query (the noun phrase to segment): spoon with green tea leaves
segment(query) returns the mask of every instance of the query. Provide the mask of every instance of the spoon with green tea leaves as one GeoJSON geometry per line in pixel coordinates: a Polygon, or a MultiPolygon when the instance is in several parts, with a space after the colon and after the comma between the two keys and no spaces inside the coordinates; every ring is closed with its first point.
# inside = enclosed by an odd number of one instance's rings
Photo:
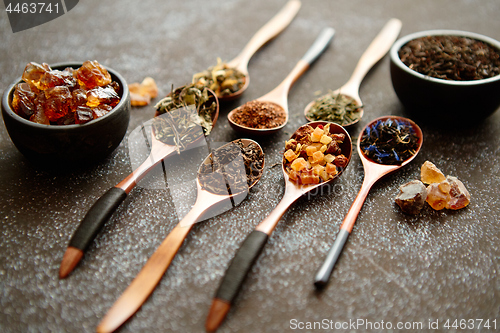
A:
{"type": "Polygon", "coordinates": [[[411,162],[416,156],[420,150],[423,142],[423,134],[419,126],[409,119],[395,116],[384,116],[376,119],[369,123],[359,135],[357,143],[357,150],[364,168],[364,180],[359,192],[342,223],[334,243],[320,268],[315,275],[314,284],[317,288],[323,288],[327,283],[339,256],[352,230],[361,209],[372,186],[382,177],[401,168],[411,162]]]}
{"type": "Polygon", "coordinates": [[[152,126],[149,144],[150,150],[149,155],[141,165],[122,181],[102,195],[89,210],[72,236],[60,266],[59,277],[63,278],[67,277],[82,259],[84,252],[93,241],[106,222],[117,208],[139,181],[161,161],[166,158],[176,155],[182,151],[198,144],[204,139],[205,135],[209,135],[218,118],[219,107],[218,100],[214,93],[205,87],[198,88],[194,85],[180,87],[174,90],[157,104],[156,116],[141,127],[152,126]]]}
{"type": "Polygon", "coordinates": [[[320,121],[301,126],[286,143],[282,163],[282,170],[285,181],[285,192],[280,202],[270,214],[247,236],[229,265],[214,298],[206,323],[206,330],[210,332],[215,331],[223,321],[238,293],[246,276],[257,259],[267,241],[283,215],[294,202],[303,195],[321,186],[327,186],[341,175],[349,163],[352,153],[352,143],[349,135],[343,127],[337,124],[320,121]]]}
{"type": "Polygon", "coordinates": [[[235,99],[241,95],[248,87],[250,80],[248,69],[248,64],[252,56],[264,45],[284,30],[291,22],[301,7],[301,2],[298,0],[291,0],[267,23],[257,31],[238,56],[229,62],[224,64],[219,58],[217,65],[213,66],[202,72],[198,73],[193,76],[193,82],[197,82],[206,86],[215,92],[220,101],[225,101],[235,99]]]}
{"type": "Polygon", "coordinates": [[[324,28],[316,39],[312,45],[287,76],[278,86],[268,93],[254,100],[248,102],[232,110],[228,115],[228,120],[232,128],[238,132],[252,136],[272,134],[280,130],[287,124],[289,116],[288,107],[288,94],[292,86],[295,82],[323,52],[331,42],[335,32],[334,28],[324,28]]]}
{"type": "Polygon", "coordinates": [[[304,114],[308,121],[315,121],[319,120],[335,122],[343,126],[355,125],[362,117],[364,112],[363,105],[359,95],[359,89],[362,81],[371,68],[388,52],[398,36],[402,25],[401,21],[394,18],[388,21],[363,54],[358,62],[354,71],[349,80],[340,88],[321,97],[310,103],[305,107],[304,114]]]}
{"type": "Polygon", "coordinates": [[[199,168],[197,180],[197,199],[189,213],[177,224],[150,258],[136,277],[110,309],[97,328],[97,332],[111,332],[117,329],[137,311],[154,290],[171,263],[193,225],[206,218],[206,214],[212,214],[211,210],[223,204],[235,205],[234,202],[240,202],[247,196],[248,192],[261,178],[264,168],[264,154],[258,143],[249,139],[238,139],[212,151],[199,168]]]}

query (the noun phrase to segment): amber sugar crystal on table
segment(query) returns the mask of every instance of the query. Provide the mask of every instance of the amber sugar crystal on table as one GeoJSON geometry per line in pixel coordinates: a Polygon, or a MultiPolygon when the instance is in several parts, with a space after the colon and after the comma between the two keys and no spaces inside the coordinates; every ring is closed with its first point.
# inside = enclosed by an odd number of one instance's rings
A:
{"type": "Polygon", "coordinates": [[[425,201],[435,210],[449,209],[454,210],[462,209],[468,205],[470,201],[470,195],[465,186],[458,178],[449,175],[445,177],[443,173],[430,161],[426,161],[421,168],[421,181],[415,180],[405,184],[400,187],[400,192],[395,200],[396,204],[401,208],[403,212],[410,214],[418,214],[423,207],[425,201]],[[424,184],[428,184],[427,189],[424,184]]]}
{"type": "Polygon", "coordinates": [[[284,155],[285,169],[291,180],[299,184],[318,184],[332,179],[338,172],[337,168],[343,168],[347,165],[348,159],[343,155],[339,146],[345,138],[345,134],[331,134],[329,130],[330,124],[324,125],[319,125],[314,129],[310,126],[304,126],[300,132],[296,132],[296,137],[286,142],[284,155]]]}
{"type": "Polygon", "coordinates": [[[105,68],[96,61],[86,61],[80,68],[76,69],[69,67],[63,70],[52,70],[49,65],[32,62],[27,65],[22,76],[23,82],[18,84],[15,88],[12,101],[12,109],[21,117],[40,124],[55,125],[82,124],[103,116],[112,110],[120,101],[119,93],[120,88],[119,84],[112,80],[111,76],[105,68]]]}

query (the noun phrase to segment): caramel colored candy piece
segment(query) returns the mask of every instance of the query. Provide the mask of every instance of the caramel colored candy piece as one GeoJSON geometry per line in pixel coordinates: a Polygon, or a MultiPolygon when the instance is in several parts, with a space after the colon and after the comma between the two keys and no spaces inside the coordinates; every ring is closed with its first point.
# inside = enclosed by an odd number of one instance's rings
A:
{"type": "Polygon", "coordinates": [[[94,119],[93,113],[92,109],[86,106],[79,106],[76,108],[75,115],[75,123],[78,124],[83,124],[88,122],[94,119]]]}
{"type": "Polygon", "coordinates": [[[146,77],[141,83],[133,83],[129,85],[129,89],[131,98],[131,106],[141,106],[148,105],[151,101],[151,99],[157,97],[158,93],[158,89],[154,79],[150,77],[146,77]]]}
{"type": "Polygon", "coordinates": [[[87,93],[85,90],[81,89],[76,89],[72,91],[71,111],[75,112],[77,107],[80,106],[85,106],[87,103],[87,93]]]}
{"type": "Polygon", "coordinates": [[[427,161],[422,165],[421,170],[421,181],[425,184],[439,183],[445,180],[446,180],[446,178],[442,172],[431,162],[427,161]]]}
{"type": "Polygon", "coordinates": [[[417,180],[413,180],[399,187],[400,191],[395,200],[395,202],[401,209],[405,213],[415,215],[419,213],[423,207],[425,203],[427,196],[427,190],[425,186],[421,181],[417,180]]]}
{"type": "Polygon", "coordinates": [[[46,72],[50,70],[50,67],[46,64],[41,65],[37,63],[33,62],[29,62],[26,66],[22,76],[22,79],[29,84],[34,86],[39,89],[41,89],[40,86],[41,86],[40,82],[43,76],[46,72]]]}
{"type": "Polygon", "coordinates": [[[55,70],[51,70],[44,73],[45,74],[41,77],[39,86],[43,90],[57,86],[66,86],[72,88],[76,86],[76,80],[73,76],[72,72],[64,70],[64,71],[55,70]]]}
{"type": "Polygon", "coordinates": [[[104,104],[100,104],[99,106],[92,108],[93,116],[94,119],[96,119],[103,116],[108,113],[113,109],[110,105],[104,104]]]}
{"type": "Polygon", "coordinates": [[[101,104],[107,104],[113,107],[119,104],[120,98],[112,86],[107,86],[105,87],[98,87],[91,89],[87,91],[87,106],[91,107],[95,107],[101,104]]]}
{"type": "Polygon", "coordinates": [[[13,96],[12,105],[14,111],[19,115],[24,118],[30,118],[36,110],[35,101],[38,90],[26,83],[21,83],[16,86],[13,96]]]}
{"type": "Polygon", "coordinates": [[[51,121],[55,121],[60,118],[65,116],[69,112],[71,107],[72,95],[68,87],[64,86],[59,86],[51,88],[44,91],[45,95],[46,101],[44,105],[44,110],[45,114],[49,119],[51,121]]]}
{"type": "Polygon", "coordinates": [[[470,195],[462,182],[455,177],[447,175],[447,180],[451,187],[450,192],[450,198],[446,205],[447,209],[457,210],[465,207],[469,204],[470,200],[470,195]]]}
{"type": "Polygon", "coordinates": [[[448,203],[450,199],[450,192],[451,186],[446,179],[439,183],[434,183],[430,184],[427,188],[427,196],[426,201],[433,209],[437,210],[441,210],[445,208],[448,203]]]}
{"type": "Polygon", "coordinates": [[[29,119],[30,121],[41,124],[50,125],[50,122],[43,109],[42,105],[38,105],[36,108],[36,109],[29,119]]]}
{"type": "Polygon", "coordinates": [[[104,67],[94,60],[95,61],[85,61],[80,68],[73,73],[77,80],[79,84],[87,89],[92,89],[96,87],[102,87],[107,85],[111,83],[111,77],[108,71],[104,67]]]}

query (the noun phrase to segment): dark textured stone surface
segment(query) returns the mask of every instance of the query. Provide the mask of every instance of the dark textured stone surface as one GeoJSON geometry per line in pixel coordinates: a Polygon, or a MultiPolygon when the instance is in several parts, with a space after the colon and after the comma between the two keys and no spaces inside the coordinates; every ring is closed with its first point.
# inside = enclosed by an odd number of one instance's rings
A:
{"type": "MultiPolygon", "coordinates": [[[[440,328],[450,319],[500,319],[500,228],[500,199],[497,190],[500,186],[500,115],[498,111],[479,125],[465,129],[434,127],[419,122],[425,136],[422,151],[410,165],[378,182],[370,193],[327,288],[316,294],[312,278],[327,252],[343,218],[361,186],[363,171],[357,153],[330,193],[301,199],[286,213],[264,249],[220,331],[225,332],[290,332],[290,320],[342,322],[361,318],[373,322],[422,322],[426,329],[429,321],[439,320],[440,328]],[[419,167],[426,159],[434,162],[444,173],[460,177],[473,197],[468,208],[454,212],[425,209],[417,217],[405,216],[393,202],[393,195],[400,185],[419,176],[419,167]]],[[[149,177],[130,193],[68,280],[58,280],[59,265],[69,239],[90,206],[98,197],[128,175],[139,158],[134,154],[132,164],[127,153],[134,141],[126,137],[113,155],[97,165],[56,175],[29,163],[15,148],[1,123],[0,134],[0,332],[91,332],[188,207],[177,207],[172,197],[193,201],[193,192],[186,187],[170,192],[160,180],[149,177]]],[[[238,138],[227,123],[226,114],[232,109],[273,89],[290,71],[325,25],[337,29],[332,45],[292,88],[289,98],[290,122],[281,133],[259,140],[266,154],[265,176],[239,207],[195,226],[156,290],[134,317],[121,328],[120,332],[202,332],[212,298],[229,261],[242,241],[272,209],[282,196],[284,186],[280,168],[271,166],[280,161],[285,139],[306,120],[302,116],[305,105],[315,97],[315,92],[338,88],[348,79],[361,54],[389,18],[396,17],[403,21],[402,35],[422,30],[442,28],[468,30],[500,40],[500,2],[494,0],[477,2],[467,0],[411,1],[306,0],[294,22],[278,37],[253,57],[249,67],[253,82],[242,98],[223,106],[211,140],[221,142],[238,138]]],[[[217,56],[230,61],[254,34],[286,1],[109,1],[85,0],[63,16],[38,27],[13,34],[5,11],[0,14],[0,90],[20,75],[28,61],[53,63],[94,59],[120,72],[128,82],[140,82],[146,75],[156,78],[162,96],[172,87],[188,83],[192,74],[215,63],[217,56]]],[[[349,130],[354,141],[363,125],[376,117],[388,114],[407,116],[390,83],[389,62],[387,55],[369,74],[360,88],[366,115],[358,126],[349,130]]],[[[128,133],[155,114],[151,107],[133,109],[128,133]]]]}

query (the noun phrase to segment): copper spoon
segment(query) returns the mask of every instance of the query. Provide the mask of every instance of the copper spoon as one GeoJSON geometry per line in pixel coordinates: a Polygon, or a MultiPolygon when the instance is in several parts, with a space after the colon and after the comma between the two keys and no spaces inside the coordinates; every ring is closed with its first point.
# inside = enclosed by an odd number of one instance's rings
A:
{"type": "Polygon", "coordinates": [[[288,94],[291,87],[295,82],[310,66],[322,53],[330,43],[334,35],[335,31],[332,27],[323,29],[318,37],[313,44],[302,58],[296,65],[285,79],[275,88],[270,92],[261,97],[257,98],[256,101],[259,101],[272,104],[282,110],[286,116],[284,123],[276,127],[271,128],[259,129],[247,127],[234,122],[233,117],[240,107],[233,110],[228,114],[228,120],[233,129],[239,132],[249,135],[268,135],[276,132],[283,128],[287,124],[289,116],[288,107],[288,94]]]}
{"type": "MultiPolygon", "coordinates": [[[[153,130],[151,132],[150,144],[151,148],[149,156],[139,167],[123,180],[100,197],[89,210],[70,240],[60,266],[59,275],[61,279],[67,277],[77,265],[83,256],[86,249],[93,241],[106,222],[117,208],[139,181],[161,161],[164,159],[177,154],[178,150],[178,146],[166,144],[156,138],[153,130]]],[[[219,108],[218,100],[213,92],[208,90],[213,97],[209,99],[209,103],[216,102],[216,109],[212,117],[212,122],[214,126],[218,118],[219,108]]],[[[205,138],[202,134],[198,139],[191,143],[190,146],[194,146],[205,138]]]]}
{"type": "Polygon", "coordinates": [[[321,288],[326,285],[330,277],[336,262],[346,242],[348,237],[351,232],[361,209],[372,186],[381,178],[386,175],[397,170],[411,162],[417,155],[421,148],[423,141],[423,133],[417,124],[407,118],[394,116],[384,116],[374,120],[366,126],[361,132],[357,141],[357,149],[364,168],[365,176],[360,190],[349,210],[341,225],[335,241],[322,265],[316,274],[314,279],[314,283],[317,288],[321,288]],[[418,147],[414,155],[407,159],[400,165],[386,165],[377,163],[366,157],[360,147],[361,139],[367,127],[372,125],[380,120],[384,121],[390,119],[408,122],[414,130],[417,137],[419,138],[418,147]]]}
{"type": "Polygon", "coordinates": [[[301,7],[301,2],[298,0],[291,0],[267,23],[258,30],[240,53],[232,60],[227,63],[228,67],[233,68],[245,75],[245,81],[243,86],[239,90],[228,95],[217,97],[222,101],[226,101],[234,99],[240,96],[247,88],[250,82],[250,78],[248,70],[248,64],[252,56],[264,45],[283,31],[291,22],[301,7]]]}
{"type": "MultiPolygon", "coordinates": [[[[341,175],[345,168],[341,168],[335,177],[323,183],[307,185],[299,185],[291,180],[285,170],[285,161],[283,157],[282,170],[285,181],[285,192],[280,202],[275,208],[246,238],[235,255],[225,273],[211,306],[209,314],[206,321],[206,329],[210,332],[215,331],[223,321],[238,293],[244,281],[245,277],[260,254],[265,244],[277,225],[281,217],[296,200],[303,195],[321,186],[330,184],[341,175]]],[[[352,145],[350,137],[346,130],[341,126],[337,124],[320,121],[307,124],[298,129],[290,138],[296,138],[296,134],[305,126],[309,125],[315,128],[319,125],[323,125],[330,124],[330,133],[340,133],[345,135],[344,141],[340,146],[342,153],[348,159],[346,168],[352,156],[352,145]]]]}
{"type": "MultiPolygon", "coordinates": [[[[352,98],[358,106],[364,106],[359,95],[359,89],[363,79],[369,71],[390,49],[392,45],[396,40],[401,29],[402,24],[400,20],[393,18],[387,22],[383,28],[368,47],[359,60],[350,78],[343,86],[329,94],[334,95],[340,94],[352,98]]],[[[316,120],[307,116],[311,108],[315,103],[317,101],[312,101],[305,107],[304,114],[308,121],[314,121],[316,120]]],[[[346,123],[340,124],[343,126],[352,126],[362,118],[364,111],[362,107],[359,111],[359,116],[356,120],[346,123]]]]}
{"type": "MultiPolygon", "coordinates": [[[[153,291],[168,268],[192,227],[196,223],[200,217],[213,207],[232,200],[236,197],[243,198],[247,195],[248,191],[241,192],[230,195],[217,195],[202,189],[199,179],[197,181],[197,198],[195,203],[190,211],[173,229],[149,259],[137,276],[114,304],[100,323],[97,328],[97,332],[111,332],[115,330],[119,327],[139,309],[153,291]]],[[[262,148],[255,141],[248,139],[241,139],[245,147],[253,142],[262,152],[262,148]]],[[[262,172],[259,176],[248,188],[253,187],[260,179],[262,172]]],[[[210,156],[205,159],[206,164],[210,156]]]]}

